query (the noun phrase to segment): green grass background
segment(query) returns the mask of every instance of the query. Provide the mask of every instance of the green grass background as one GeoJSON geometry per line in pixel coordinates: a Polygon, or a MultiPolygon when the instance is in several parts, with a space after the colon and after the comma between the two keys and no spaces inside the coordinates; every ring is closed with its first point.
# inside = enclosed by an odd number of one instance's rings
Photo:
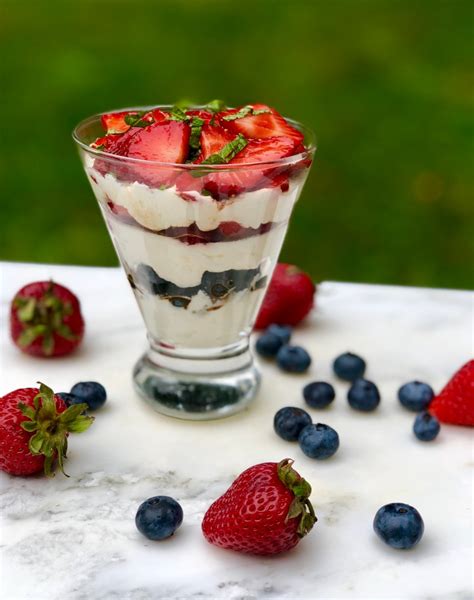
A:
{"type": "Polygon", "coordinates": [[[311,126],[317,133],[319,148],[312,172],[294,216],[281,258],[307,269],[317,280],[326,279],[450,287],[471,287],[473,204],[472,0],[369,0],[139,1],[0,0],[0,98],[2,102],[2,141],[0,145],[1,208],[0,259],[98,265],[116,265],[116,258],[69,134],[77,121],[95,112],[124,106],[172,102],[186,97],[200,103],[218,97],[233,105],[255,101],[273,104],[278,110],[311,126]]]}

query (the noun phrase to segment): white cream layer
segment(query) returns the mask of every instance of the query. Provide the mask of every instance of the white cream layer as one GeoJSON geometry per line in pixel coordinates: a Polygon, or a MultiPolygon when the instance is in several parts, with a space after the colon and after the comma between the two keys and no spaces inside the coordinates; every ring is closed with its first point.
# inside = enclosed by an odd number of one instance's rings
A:
{"type": "Polygon", "coordinates": [[[171,227],[186,227],[194,223],[203,231],[209,231],[218,227],[220,223],[232,221],[240,224],[244,227],[257,228],[263,224],[271,222],[279,223],[288,221],[294,204],[298,197],[303,185],[305,173],[289,180],[289,190],[283,193],[279,187],[262,189],[241,194],[233,198],[218,202],[209,196],[194,193],[195,201],[180,198],[175,186],[163,190],[151,188],[144,184],[136,182],[128,183],[119,181],[111,174],[102,175],[94,167],[94,161],[91,157],[85,156],[85,166],[90,182],[99,201],[105,202],[109,199],[116,204],[125,208],[136,221],[148,229],[161,230],[171,227]]]}
{"type": "Polygon", "coordinates": [[[264,275],[270,264],[276,260],[280,251],[286,229],[285,223],[275,226],[266,233],[230,242],[218,242],[203,244],[188,245],[173,238],[146,231],[136,226],[127,224],[112,215],[105,213],[118,252],[123,262],[134,272],[140,263],[150,265],[160,277],[181,287],[188,287],[199,285],[204,271],[221,272],[231,269],[241,270],[253,269],[261,266],[264,275]]]}
{"type": "Polygon", "coordinates": [[[207,311],[205,307],[209,305],[209,299],[203,292],[199,292],[193,299],[186,309],[174,307],[169,301],[149,294],[136,293],[137,300],[143,315],[148,331],[156,340],[180,347],[193,348],[213,348],[235,343],[246,333],[253,322],[263,296],[264,290],[253,291],[245,290],[233,294],[224,302],[216,302],[215,306],[222,305],[218,310],[207,311]]]}

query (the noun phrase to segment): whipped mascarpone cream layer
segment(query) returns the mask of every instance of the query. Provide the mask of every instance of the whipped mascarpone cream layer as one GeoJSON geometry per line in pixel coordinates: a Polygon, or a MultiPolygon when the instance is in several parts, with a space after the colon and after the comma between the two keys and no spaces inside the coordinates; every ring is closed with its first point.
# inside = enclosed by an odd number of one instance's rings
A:
{"type": "Polygon", "coordinates": [[[177,308],[165,300],[146,294],[136,296],[149,333],[156,340],[165,340],[169,344],[190,348],[210,348],[229,345],[236,342],[250,329],[263,296],[265,290],[256,290],[251,292],[245,290],[233,294],[224,301],[217,301],[209,311],[209,298],[203,292],[199,292],[192,300],[186,310],[177,308]]]}
{"type": "Polygon", "coordinates": [[[121,182],[109,173],[103,175],[94,168],[94,159],[86,155],[86,169],[93,189],[99,201],[104,202],[110,201],[127,209],[130,215],[140,224],[149,229],[158,231],[173,227],[186,227],[195,223],[201,231],[210,231],[215,229],[223,222],[236,222],[245,227],[257,229],[261,224],[287,222],[303,184],[304,174],[290,178],[288,191],[284,192],[279,187],[265,188],[241,194],[233,198],[218,202],[211,197],[194,192],[192,200],[185,200],[178,193],[175,186],[164,189],[153,189],[142,183],[136,182],[121,182]]]}
{"type": "MultiPolygon", "coordinates": [[[[222,242],[188,245],[176,239],[147,231],[125,223],[111,215],[106,215],[110,230],[116,242],[116,247],[123,261],[134,271],[141,262],[149,265],[164,279],[182,287],[190,287],[200,284],[204,271],[221,272],[229,269],[244,270],[256,268],[270,262],[278,256],[285,235],[285,224],[274,227],[266,233],[230,242],[222,242]]],[[[270,269],[262,268],[263,274],[270,269]]]]}

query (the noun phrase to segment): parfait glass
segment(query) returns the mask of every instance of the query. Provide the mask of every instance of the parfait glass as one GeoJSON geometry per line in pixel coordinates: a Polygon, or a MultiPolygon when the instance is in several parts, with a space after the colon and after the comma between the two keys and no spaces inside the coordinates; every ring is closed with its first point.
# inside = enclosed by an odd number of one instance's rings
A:
{"type": "MultiPolygon", "coordinates": [[[[134,294],[146,326],[149,347],[133,368],[133,380],[136,390],[156,411],[179,418],[201,420],[228,416],[246,407],[255,396],[259,388],[260,376],[249,347],[249,337],[283,243],[291,213],[304,185],[315,150],[313,134],[295,121],[287,120],[304,134],[306,144],[299,155],[264,163],[210,165],[164,163],[115,155],[89,146],[102,132],[100,114],[86,119],[76,127],[73,134],[88,179],[94,192],[118,256],[134,294]]],[[[148,110],[147,106],[127,110],[148,110]]]]}

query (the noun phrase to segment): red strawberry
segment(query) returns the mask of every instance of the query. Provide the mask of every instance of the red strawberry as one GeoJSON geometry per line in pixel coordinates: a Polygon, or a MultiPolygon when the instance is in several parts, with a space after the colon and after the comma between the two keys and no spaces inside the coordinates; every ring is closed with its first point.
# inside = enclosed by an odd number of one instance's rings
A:
{"type": "Polygon", "coordinates": [[[130,125],[126,123],[125,118],[128,115],[138,115],[137,111],[121,111],[123,112],[118,112],[106,114],[101,115],[101,122],[104,129],[108,134],[117,134],[124,133],[130,129],[130,125]]]}
{"type": "MultiPolygon", "coordinates": [[[[169,163],[183,163],[186,159],[189,149],[190,128],[188,124],[178,121],[162,121],[140,129],[134,134],[126,145],[122,146],[123,154],[131,158],[169,163]]],[[[129,168],[135,179],[153,186],[170,185],[178,174],[175,169],[158,165],[137,164],[129,168]]]]}
{"type": "Polygon", "coordinates": [[[25,353],[36,356],[51,357],[66,355],[75,350],[82,340],[84,332],[84,321],[81,313],[79,300],[69,289],[51,281],[42,281],[28,284],[17,292],[11,304],[10,319],[10,326],[11,336],[15,344],[25,353]]]}
{"type": "Polygon", "coordinates": [[[303,272],[295,266],[283,263],[278,263],[272,277],[255,324],[255,329],[264,329],[272,324],[289,325],[294,326],[301,322],[313,308],[314,302],[315,286],[309,275],[303,272]]]}
{"type": "Polygon", "coordinates": [[[256,465],[245,470],[222,496],[213,503],[204,516],[202,527],[205,538],[211,543],[224,548],[252,554],[267,555],[275,554],[289,550],[298,544],[301,538],[309,532],[317,520],[309,499],[311,487],[292,467],[293,460],[285,459],[278,464],[270,462],[256,465]]]}
{"type": "MultiPolygon", "coordinates": [[[[245,168],[224,170],[216,171],[196,178],[187,173],[180,177],[177,183],[178,190],[186,192],[193,191],[211,194],[213,198],[219,200],[231,197],[243,192],[276,185],[273,181],[277,180],[277,185],[282,183],[285,167],[264,167],[257,164],[275,161],[290,156],[294,153],[295,144],[293,139],[281,137],[258,140],[250,140],[244,148],[228,163],[230,167],[237,164],[252,163],[253,165],[245,168]]],[[[220,128],[213,128],[209,127],[204,133],[203,152],[213,154],[219,152],[229,139],[227,134],[220,128]],[[212,131],[212,137],[206,137],[209,131],[212,131]]],[[[204,154],[204,159],[209,156],[204,154]]]]}
{"type": "Polygon", "coordinates": [[[93,418],[82,414],[87,408],[86,404],[71,405],[68,409],[62,399],[54,394],[52,390],[44,384],[40,384],[40,388],[24,388],[13,391],[0,399],[0,469],[13,475],[29,475],[44,471],[48,475],[52,475],[57,465],[64,474],[63,461],[66,457],[68,432],[83,432],[93,423],[93,418]]]}
{"type": "Polygon", "coordinates": [[[192,110],[187,110],[186,109],[185,114],[190,117],[197,117],[203,119],[206,123],[210,121],[214,115],[213,114],[212,112],[206,110],[200,109],[194,109],[192,110]]]}
{"type": "Polygon", "coordinates": [[[104,150],[105,151],[110,151],[109,149],[118,142],[118,141],[122,136],[119,134],[109,134],[98,138],[93,142],[90,145],[91,148],[104,150]]]}
{"type": "Polygon", "coordinates": [[[219,120],[223,126],[233,133],[240,133],[249,138],[259,139],[280,136],[291,138],[297,144],[302,144],[303,140],[303,134],[288,123],[283,116],[274,109],[262,104],[254,104],[218,113],[219,120]],[[248,114],[239,118],[235,118],[238,114],[248,114]]]}
{"type": "Polygon", "coordinates": [[[442,390],[432,401],[429,407],[429,411],[441,421],[445,423],[468,426],[474,427],[474,360],[470,360],[455,373],[450,380],[442,390]]]}
{"type": "Polygon", "coordinates": [[[233,140],[236,136],[217,125],[211,125],[207,123],[202,126],[200,141],[201,149],[201,153],[198,160],[195,162],[202,162],[202,160],[207,159],[210,155],[218,153],[224,146],[233,140]]]}

